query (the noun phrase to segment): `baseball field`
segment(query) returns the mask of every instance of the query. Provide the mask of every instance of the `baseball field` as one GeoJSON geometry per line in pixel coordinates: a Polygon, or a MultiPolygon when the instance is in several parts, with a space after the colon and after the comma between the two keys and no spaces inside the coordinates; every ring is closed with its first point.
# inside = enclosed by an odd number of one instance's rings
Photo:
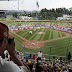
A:
{"type": "MultiPolygon", "coordinates": [[[[19,51],[24,52],[25,49],[25,53],[26,52],[33,53],[39,53],[37,52],[41,50],[43,53],[44,54],[50,54],[50,50],[51,51],[51,55],[66,56],[67,52],[67,50],[71,52],[72,55],[72,40],[71,33],[68,37],[66,33],[61,32],[47,29],[37,29],[36,31],[32,30],[29,30],[19,31],[15,33],[10,32],[10,34],[14,37],[15,41],[16,47],[15,47],[17,51],[19,51]],[[40,48],[33,48],[35,49],[31,48],[33,49],[29,48],[26,48],[26,46],[24,50],[24,48],[22,44],[23,43],[26,41],[24,40],[25,39],[27,40],[30,41],[37,41],[42,42],[45,44],[40,48]],[[32,31],[32,34],[29,34],[29,31],[32,31]],[[38,33],[42,32],[41,33],[41,34],[38,33]],[[50,40],[52,41],[47,41],[50,40]],[[19,37],[23,37],[21,38],[19,37]],[[22,38],[23,38],[25,38],[23,39],[22,38]]],[[[24,24],[43,24],[41,25],[48,24],[56,24],[63,25],[72,26],[72,24],[70,23],[55,22],[3,22],[8,25],[21,24],[19,25],[24,24]]]]}

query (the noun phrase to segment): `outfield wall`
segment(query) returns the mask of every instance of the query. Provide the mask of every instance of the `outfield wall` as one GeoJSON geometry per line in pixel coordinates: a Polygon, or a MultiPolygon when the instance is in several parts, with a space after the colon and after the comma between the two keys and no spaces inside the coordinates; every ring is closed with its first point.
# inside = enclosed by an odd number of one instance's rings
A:
{"type": "Polygon", "coordinates": [[[72,21],[63,21],[51,20],[7,20],[5,21],[0,21],[1,22],[57,22],[68,23],[72,23],[72,21]]]}
{"type": "Polygon", "coordinates": [[[72,23],[72,21],[63,21],[51,20],[12,20],[10,21],[17,22],[59,22],[68,23],[72,23]]]}

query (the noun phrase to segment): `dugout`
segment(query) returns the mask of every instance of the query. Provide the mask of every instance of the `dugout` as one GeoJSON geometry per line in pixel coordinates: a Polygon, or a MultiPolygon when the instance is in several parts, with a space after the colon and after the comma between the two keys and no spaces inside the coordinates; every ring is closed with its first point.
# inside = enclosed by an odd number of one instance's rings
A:
{"type": "Polygon", "coordinates": [[[0,18],[6,18],[6,10],[0,10],[0,18]]]}

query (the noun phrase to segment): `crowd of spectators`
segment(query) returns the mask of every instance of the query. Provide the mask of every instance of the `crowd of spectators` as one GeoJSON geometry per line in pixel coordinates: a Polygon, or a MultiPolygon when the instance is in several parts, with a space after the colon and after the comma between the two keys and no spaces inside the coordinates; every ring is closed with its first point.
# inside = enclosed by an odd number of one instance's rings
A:
{"type": "MultiPolygon", "coordinates": [[[[42,56],[42,52],[41,51],[37,53],[39,54],[37,56],[35,55],[30,54],[26,53],[28,54],[24,57],[20,56],[20,59],[21,61],[26,63],[29,67],[31,72],[71,72],[70,64],[66,62],[63,62],[65,61],[61,58],[63,57],[61,57],[57,59],[54,57],[53,58],[51,61],[44,59],[46,58],[42,56]]],[[[20,53],[20,55],[21,55],[21,54],[20,53]]]]}
{"type": "Polygon", "coordinates": [[[13,62],[10,56],[7,52],[3,52],[5,53],[1,55],[0,58],[0,72],[27,72],[28,71],[26,67],[23,66],[19,66],[13,62]]]}
{"type": "MultiPolygon", "coordinates": [[[[42,52],[40,52],[42,51],[38,52],[38,55],[34,55],[30,54],[27,53],[25,57],[24,54],[21,52],[18,51],[16,52],[19,59],[24,63],[26,63],[26,64],[30,69],[31,72],[71,72],[70,64],[66,62],[63,62],[65,61],[61,58],[63,57],[61,57],[57,59],[54,57],[53,58],[53,59],[49,61],[50,60],[46,60],[44,56],[42,56],[42,52]]],[[[9,52],[4,52],[3,56],[2,54],[2,58],[3,58],[8,61],[11,61],[12,60],[9,54],[7,53],[9,52]]]]}

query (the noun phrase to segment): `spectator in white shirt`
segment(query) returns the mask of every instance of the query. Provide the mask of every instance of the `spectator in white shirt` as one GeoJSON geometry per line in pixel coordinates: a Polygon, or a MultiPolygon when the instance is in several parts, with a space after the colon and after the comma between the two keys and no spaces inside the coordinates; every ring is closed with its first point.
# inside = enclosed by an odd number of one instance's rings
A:
{"type": "Polygon", "coordinates": [[[38,52],[38,60],[41,60],[42,55],[42,51],[38,52]]]}

